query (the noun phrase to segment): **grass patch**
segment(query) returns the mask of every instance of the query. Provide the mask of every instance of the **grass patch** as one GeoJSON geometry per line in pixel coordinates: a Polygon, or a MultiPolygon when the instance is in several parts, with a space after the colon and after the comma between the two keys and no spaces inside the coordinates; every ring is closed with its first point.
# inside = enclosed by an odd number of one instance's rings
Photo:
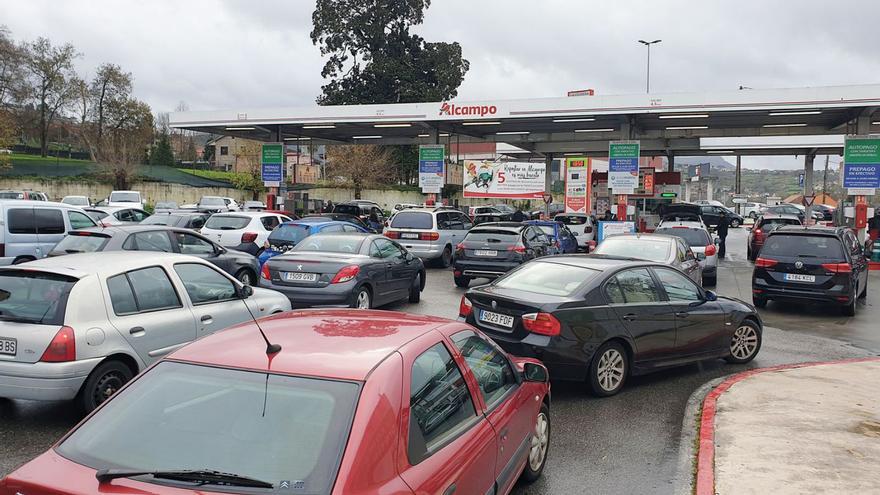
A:
{"type": "Polygon", "coordinates": [[[42,157],[38,155],[31,155],[27,154],[13,153],[11,159],[13,164],[32,165],[54,166],[59,165],[90,165],[94,163],[88,160],[73,159],[58,157],[42,157]]]}
{"type": "Polygon", "coordinates": [[[236,174],[233,172],[220,171],[178,168],[179,171],[202,178],[221,181],[230,182],[236,174]]]}

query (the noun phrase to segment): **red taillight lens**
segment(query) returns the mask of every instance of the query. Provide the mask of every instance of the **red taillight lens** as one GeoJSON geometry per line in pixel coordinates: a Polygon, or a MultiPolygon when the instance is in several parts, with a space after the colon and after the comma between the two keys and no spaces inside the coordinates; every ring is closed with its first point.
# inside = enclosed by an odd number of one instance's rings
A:
{"type": "Polygon", "coordinates": [[[465,247],[463,243],[458,243],[460,244],[457,244],[455,249],[456,251],[456,253],[463,253],[465,249],[465,247]]]}
{"type": "Polygon", "coordinates": [[[472,303],[468,300],[466,296],[462,296],[460,303],[459,312],[459,317],[466,317],[470,315],[473,311],[472,303]]]}
{"type": "Polygon", "coordinates": [[[715,245],[714,244],[710,244],[706,246],[705,250],[705,254],[708,258],[708,256],[713,256],[717,253],[717,249],[715,245]]]}
{"type": "Polygon", "coordinates": [[[852,266],[848,263],[826,263],[821,265],[823,269],[829,272],[838,273],[852,273],[852,266]]]}
{"type": "Polygon", "coordinates": [[[331,284],[348,282],[353,279],[358,275],[360,268],[356,265],[349,265],[341,269],[332,280],[331,284]]]}
{"type": "Polygon", "coordinates": [[[261,271],[261,276],[262,278],[267,280],[271,280],[271,277],[268,262],[263,264],[261,271]]]}
{"type": "Polygon", "coordinates": [[[254,232],[246,232],[242,234],[241,239],[241,243],[248,243],[255,242],[257,238],[258,234],[254,232]]]}
{"type": "Polygon", "coordinates": [[[400,237],[400,233],[396,231],[386,231],[384,234],[387,238],[392,239],[399,239],[400,237]]]}
{"type": "Polygon", "coordinates": [[[593,228],[592,226],[588,226],[584,228],[584,233],[587,234],[591,233],[593,232],[593,228]]]}
{"type": "Polygon", "coordinates": [[[526,330],[533,333],[550,336],[556,336],[560,334],[561,330],[561,323],[552,314],[546,313],[531,313],[522,316],[522,323],[526,330]]]}
{"type": "Polygon", "coordinates": [[[70,327],[64,325],[56,334],[45,351],[40,359],[41,362],[67,362],[76,360],[76,351],[74,330],[70,327]]]}
{"type": "Polygon", "coordinates": [[[777,260],[768,259],[758,257],[755,262],[755,266],[765,268],[772,267],[778,264],[777,260]]]}
{"type": "Polygon", "coordinates": [[[509,251],[512,251],[521,254],[525,254],[526,252],[526,248],[522,244],[518,244],[516,245],[508,248],[509,251]]]}
{"type": "Polygon", "coordinates": [[[434,241],[439,239],[439,237],[440,237],[438,232],[424,232],[419,235],[419,239],[422,240],[434,241]]]}

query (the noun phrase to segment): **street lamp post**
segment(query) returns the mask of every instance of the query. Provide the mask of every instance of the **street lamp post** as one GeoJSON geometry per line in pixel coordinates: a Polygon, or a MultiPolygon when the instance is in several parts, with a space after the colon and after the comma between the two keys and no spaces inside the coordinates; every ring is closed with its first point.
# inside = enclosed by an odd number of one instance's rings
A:
{"type": "Polygon", "coordinates": [[[652,44],[656,44],[661,42],[662,40],[658,39],[653,41],[638,40],[638,42],[646,46],[647,48],[647,60],[646,83],[646,93],[650,93],[650,49],[652,44]]]}

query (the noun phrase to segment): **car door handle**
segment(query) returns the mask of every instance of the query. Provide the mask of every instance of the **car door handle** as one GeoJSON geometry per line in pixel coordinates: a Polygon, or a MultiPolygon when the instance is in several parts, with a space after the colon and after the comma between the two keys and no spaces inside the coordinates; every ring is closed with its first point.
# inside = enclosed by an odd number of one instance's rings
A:
{"type": "Polygon", "coordinates": [[[504,441],[506,440],[509,432],[509,428],[505,428],[501,430],[499,435],[501,440],[504,441]]]}
{"type": "Polygon", "coordinates": [[[129,332],[130,332],[131,335],[134,335],[140,333],[145,333],[145,329],[144,328],[140,326],[135,326],[137,327],[132,327],[129,332]]]}
{"type": "Polygon", "coordinates": [[[638,318],[636,314],[627,314],[621,317],[621,318],[627,321],[633,321],[637,319],[638,318]]]}
{"type": "Polygon", "coordinates": [[[676,311],[675,316],[681,318],[685,318],[689,316],[689,313],[687,312],[677,312],[676,311]]]}
{"type": "Polygon", "coordinates": [[[205,315],[200,318],[200,321],[206,324],[209,324],[213,322],[213,317],[210,315],[205,315]]]}
{"type": "Polygon", "coordinates": [[[453,483],[453,484],[448,487],[443,493],[443,495],[451,495],[455,493],[457,488],[456,484],[453,483]]]}

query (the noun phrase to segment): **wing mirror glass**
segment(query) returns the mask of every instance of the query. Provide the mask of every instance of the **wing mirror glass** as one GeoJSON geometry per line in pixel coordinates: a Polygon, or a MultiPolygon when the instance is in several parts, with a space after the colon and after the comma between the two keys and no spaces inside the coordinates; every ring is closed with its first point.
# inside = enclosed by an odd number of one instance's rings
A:
{"type": "Polygon", "coordinates": [[[524,364],[523,371],[523,379],[528,382],[537,382],[544,383],[549,380],[549,376],[545,367],[535,363],[528,362],[524,364]]]}
{"type": "Polygon", "coordinates": [[[696,259],[702,261],[706,259],[706,257],[705,253],[696,253],[696,259]]]}
{"type": "Polygon", "coordinates": [[[720,238],[716,237],[715,237],[713,241],[713,242],[715,245],[719,245],[720,243],[720,238]]]}
{"type": "Polygon", "coordinates": [[[717,294],[712,291],[707,290],[706,292],[705,290],[705,297],[706,301],[716,301],[717,299],[717,294]]]}

